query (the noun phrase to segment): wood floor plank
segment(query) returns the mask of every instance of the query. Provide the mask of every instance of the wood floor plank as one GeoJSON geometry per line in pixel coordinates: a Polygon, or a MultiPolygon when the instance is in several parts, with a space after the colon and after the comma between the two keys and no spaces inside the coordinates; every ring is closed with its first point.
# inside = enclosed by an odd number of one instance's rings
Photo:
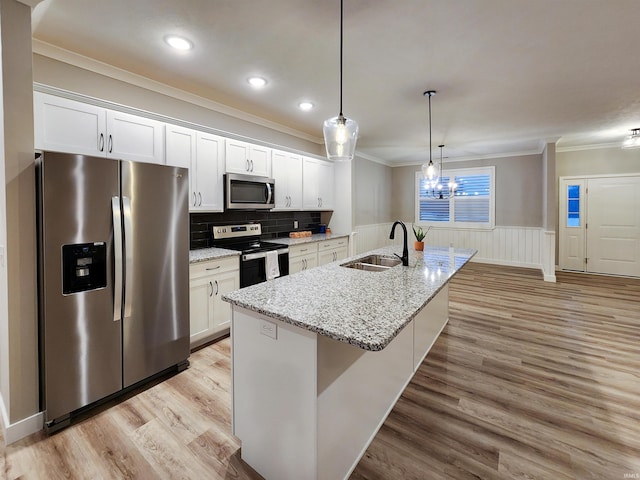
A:
{"type": "MultiPolygon", "coordinates": [[[[450,284],[450,321],[350,477],[355,480],[523,479],[620,479],[640,474],[640,330],[640,280],[557,272],[557,283],[546,283],[536,270],[469,263],[450,284]]],[[[165,478],[258,480],[262,477],[241,460],[240,441],[231,434],[231,410],[230,339],[226,338],[192,353],[190,369],[113,402],[55,435],[36,434],[7,447],[0,447],[0,470],[7,479],[58,479],[165,478]]]]}

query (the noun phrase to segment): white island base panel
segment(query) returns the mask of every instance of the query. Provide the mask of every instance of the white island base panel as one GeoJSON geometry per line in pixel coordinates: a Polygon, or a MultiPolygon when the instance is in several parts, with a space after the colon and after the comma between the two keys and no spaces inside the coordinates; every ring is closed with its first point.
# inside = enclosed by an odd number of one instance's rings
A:
{"type": "Polygon", "coordinates": [[[268,480],[332,480],[348,478],[447,322],[448,318],[448,285],[441,290],[400,332],[383,350],[375,352],[362,349],[234,305],[232,327],[233,432],[242,441],[241,458],[268,480]]]}

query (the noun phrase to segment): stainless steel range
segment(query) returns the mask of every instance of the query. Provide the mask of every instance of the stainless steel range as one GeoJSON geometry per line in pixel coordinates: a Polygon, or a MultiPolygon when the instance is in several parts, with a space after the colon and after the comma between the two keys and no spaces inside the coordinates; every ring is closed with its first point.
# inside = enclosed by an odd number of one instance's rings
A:
{"type": "Polygon", "coordinates": [[[215,247],[223,248],[240,251],[240,287],[242,288],[266,281],[269,276],[268,267],[270,252],[277,254],[278,276],[284,276],[289,274],[289,248],[285,245],[276,243],[261,241],[260,237],[262,233],[261,224],[251,224],[220,226],[214,226],[212,230],[215,247]]]}

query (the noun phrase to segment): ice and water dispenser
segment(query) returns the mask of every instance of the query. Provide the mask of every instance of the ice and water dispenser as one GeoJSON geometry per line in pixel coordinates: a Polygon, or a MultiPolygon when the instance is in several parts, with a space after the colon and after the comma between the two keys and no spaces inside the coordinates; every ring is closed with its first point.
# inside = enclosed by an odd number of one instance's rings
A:
{"type": "Polygon", "coordinates": [[[63,285],[63,294],[70,294],[102,288],[106,287],[107,281],[107,267],[106,263],[107,259],[105,242],[93,242],[95,243],[71,244],[62,246],[63,285]]]}

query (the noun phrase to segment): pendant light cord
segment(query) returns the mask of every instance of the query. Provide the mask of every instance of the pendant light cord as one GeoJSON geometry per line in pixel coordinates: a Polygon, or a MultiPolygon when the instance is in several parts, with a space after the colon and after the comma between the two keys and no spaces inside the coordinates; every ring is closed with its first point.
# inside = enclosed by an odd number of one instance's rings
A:
{"type": "Polygon", "coordinates": [[[343,118],[343,95],[342,91],[343,89],[343,0],[341,0],[340,5],[340,69],[339,67],[340,73],[340,111],[339,116],[343,118]]]}
{"type": "Polygon", "coordinates": [[[430,147],[429,151],[429,155],[430,163],[432,163],[432,133],[431,112],[431,93],[429,93],[428,105],[429,107],[429,147],[430,147]]]}

